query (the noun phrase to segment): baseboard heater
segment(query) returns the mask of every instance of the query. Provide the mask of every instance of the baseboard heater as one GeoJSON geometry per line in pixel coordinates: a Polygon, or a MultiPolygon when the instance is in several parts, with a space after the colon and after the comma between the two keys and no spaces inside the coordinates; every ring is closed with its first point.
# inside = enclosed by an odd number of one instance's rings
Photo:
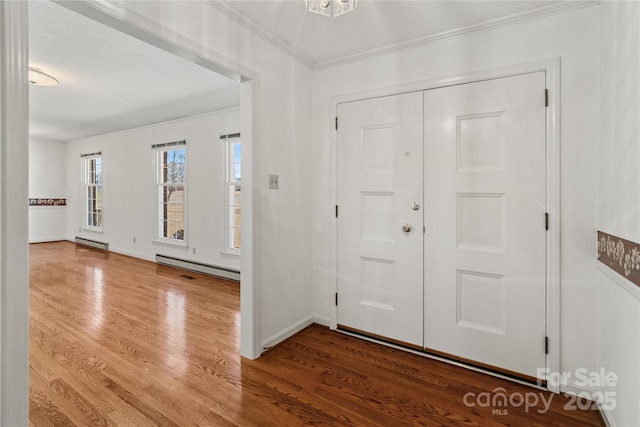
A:
{"type": "Polygon", "coordinates": [[[167,256],[159,254],[156,254],[156,262],[159,264],[182,269],[232,280],[240,281],[240,271],[233,269],[201,263],[167,256]]]}
{"type": "Polygon", "coordinates": [[[107,251],[109,247],[109,243],[101,242],[84,238],[80,237],[75,237],[75,243],[78,244],[91,247],[94,248],[107,251]]]}

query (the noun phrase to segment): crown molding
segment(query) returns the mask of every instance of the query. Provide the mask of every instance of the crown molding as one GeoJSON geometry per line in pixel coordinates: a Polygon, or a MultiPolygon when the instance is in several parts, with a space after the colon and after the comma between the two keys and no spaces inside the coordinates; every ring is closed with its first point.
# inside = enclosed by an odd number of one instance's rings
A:
{"type": "Polygon", "coordinates": [[[313,70],[319,70],[335,67],[426,45],[445,40],[506,27],[527,22],[584,8],[599,5],[601,0],[586,0],[562,1],[546,6],[490,20],[480,23],[423,37],[370,50],[363,52],[334,59],[315,63],[297,50],[251,20],[243,16],[221,0],[201,0],[207,5],[221,14],[296,60],[313,70]]]}
{"type": "Polygon", "coordinates": [[[315,65],[313,61],[288,44],[284,42],[276,36],[258,25],[253,21],[243,16],[221,0],[201,0],[207,5],[221,14],[265,41],[301,63],[312,70],[315,65]]]}
{"type": "Polygon", "coordinates": [[[318,70],[335,67],[409,49],[415,48],[445,40],[523,23],[596,5],[600,5],[600,0],[581,0],[577,1],[564,1],[532,10],[518,13],[490,20],[484,22],[415,39],[408,41],[390,45],[351,55],[331,60],[315,63],[314,70],[318,70]]]}

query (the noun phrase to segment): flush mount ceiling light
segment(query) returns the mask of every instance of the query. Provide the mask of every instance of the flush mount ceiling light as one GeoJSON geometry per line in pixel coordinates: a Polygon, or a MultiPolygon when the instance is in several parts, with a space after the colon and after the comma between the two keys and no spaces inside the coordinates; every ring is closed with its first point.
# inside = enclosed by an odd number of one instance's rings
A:
{"type": "Polygon", "coordinates": [[[357,0],[305,0],[305,3],[309,11],[326,16],[331,16],[335,17],[354,10],[356,7],[357,0]]]}
{"type": "Polygon", "coordinates": [[[58,80],[52,76],[48,74],[37,68],[29,67],[29,72],[28,79],[30,84],[37,86],[58,86],[58,80]]]}

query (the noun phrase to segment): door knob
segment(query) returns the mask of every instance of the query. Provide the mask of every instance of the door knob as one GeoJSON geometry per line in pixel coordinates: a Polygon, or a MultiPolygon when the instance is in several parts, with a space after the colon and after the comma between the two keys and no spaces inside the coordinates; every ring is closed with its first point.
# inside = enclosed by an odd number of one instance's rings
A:
{"type": "Polygon", "coordinates": [[[412,230],[412,226],[409,224],[404,224],[402,228],[402,231],[406,233],[410,232],[412,230]]]}

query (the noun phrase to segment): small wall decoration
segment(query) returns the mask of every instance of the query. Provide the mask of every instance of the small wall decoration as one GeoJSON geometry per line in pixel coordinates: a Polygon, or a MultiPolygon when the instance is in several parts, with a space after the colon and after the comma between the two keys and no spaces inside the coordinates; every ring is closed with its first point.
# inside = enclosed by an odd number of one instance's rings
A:
{"type": "Polygon", "coordinates": [[[598,232],[598,260],[612,269],[635,284],[640,286],[640,244],[636,243],[599,231],[598,232]]]}
{"type": "Polygon", "coordinates": [[[62,198],[29,198],[29,206],[49,207],[52,206],[66,206],[66,199],[62,198]]]}

